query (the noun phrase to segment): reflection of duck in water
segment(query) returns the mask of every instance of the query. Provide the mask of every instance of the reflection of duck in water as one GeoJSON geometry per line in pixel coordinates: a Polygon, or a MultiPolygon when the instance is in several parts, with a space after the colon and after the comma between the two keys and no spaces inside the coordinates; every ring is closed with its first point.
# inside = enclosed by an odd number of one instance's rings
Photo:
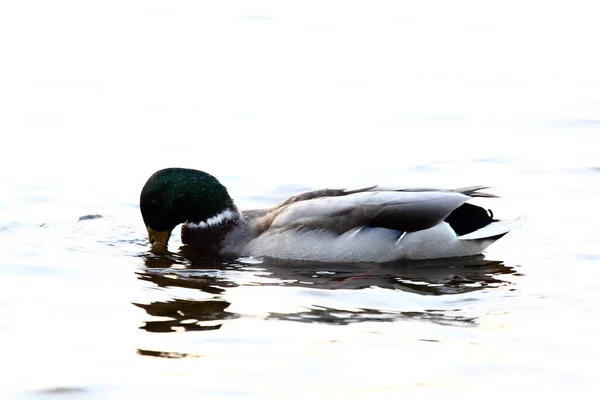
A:
{"type": "Polygon", "coordinates": [[[212,322],[218,320],[237,318],[236,314],[224,310],[232,304],[226,301],[214,300],[201,300],[203,301],[180,299],[174,299],[167,301],[152,302],[149,304],[143,304],[133,303],[137,306],[144,309],[149,315],[157,317],[166,317],[170,320],[146,321],[142,329],[152,332],[174,332],[182,330],[187,331],[198,331],[219,329],[223,324],[203,324],[203,322],[212,322]]]}
{"type": "Polygon", "coordinates": [[[378,287],[426,295],[460,294],[503,285],[508,283],[498,278],[498,275],[508,275],[516,273],[514,268],[506,266],[500,261],[487,260],[480,256],[462,258],[385,263],[359,263],[350,265],[340,264],[314,264],[272,260],[265,268],[271,274],[289,285],[335,289],[361,289],[371,287],[378,287]]]}
{"type": "Polygon", "coordinates": [[[217,297],[227,289],[238,285],[223,278],[212,275],[208,272],[223,268],[226,266],[204,262],[202,270],[181,270],[171,269],[174,265],[178,265],[180,261],[171,257],[148,257],[145,262],[148,269],[138,272],[138,279],[152,283],[159,287],[164,288],[176,287],[196,290],[213,296],[213,298],[198,300],[172,298],[167,301],[155,301],[148,304],[136,303],[133,304],[145,310],[148,315],[156,317],[165,317],[169,320],[147,321],[141,329],[153,332],[198,331],[219,329],[222,324],[213,322],[235,318],[239,318],[237,314],[225,310],[232,304],[217,297]]]}
{"type": "Polygon", "coordinates": [[[419,189],[385,190],[372,187],[350,191],[329,189],[307,192],[289,198],[274,208],[239,212],[224,186],[214,177],[202,171],[179,168],[169,168],[157,172],[150,177],[141,192],[140,207],[154,253],[165,253],[171,231],[182,222],[182,242],[208,254],[227,254],[239,256],[266,256],[280,259],[331,262],[386,262],[403,259],[428,259],[469,256],[479,254],[492,243],[520,224],[520,221],[498,221],[483,208],[466,202],[475,197],[496,197],[479,191],[486,188],[479,186],[448,190],[419,189]]]}
{"type": "MultiPolygon", "coordinates": [[[[378,264],[372,263],[344,264],[330,264],[287,262],[268,260],[249,266],[234,260],[218,260],[208,261],[200,256],[196,259],[192,250],[185,246],[181,249],[187,260],[176,254],[159,257],[150,256],[146,259],[147,269],[138,273],[139,279],[150,282],[162,288],[177,288],[196,289],[205,294],[211,295],[209,299],[197,300],[174,298],[167,301],[158,301],[147,304],[135,304],[152,316],[170,319],[146,322],[142,329],[153,332],[194,331],[219,329],[225,320],[239,318],[238,314],[226,311],[230,304],[227,300],[227,291],[246,284],[254,286],[303,287],[325,290],[339,289],[352,290],[377,287],[428,296],[461,294],[510,284],[500,279],[501,275],[516,274],[515,269],[497,261],[486,260],[481,257],[472,257],[460,259],[378,264]],[[237,284],[235,280],[243,271],[243,282],[237,284]]],[[[268,312],[270,319],[337,324],[371,321],[388,321],[403,318],[416,318],[442,323],[470,323],[471,319],[455,313],[448,314],[446,310],[375,310],[371,308],[344,310],[318,305],[312,305],[304,311],[293,313],[268,312]]]]}

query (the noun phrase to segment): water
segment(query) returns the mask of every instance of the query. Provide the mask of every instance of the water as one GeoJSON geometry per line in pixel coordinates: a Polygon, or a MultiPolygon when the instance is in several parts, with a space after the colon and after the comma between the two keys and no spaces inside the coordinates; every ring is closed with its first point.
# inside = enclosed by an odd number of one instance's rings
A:
{"type": "Polygon", "coordinates": [[[2,64],[0,106],[3,150],[0,160],[0,346],[2,369],[0,397],[20,399],[86,398],[287,398],[291,397],[420,398],[442,395],[453,398],[564,395],[592,398],[600,389],[597,359],[600,242],[598,238],[600,190],[600,85],[595,44],[600,32],[593,13],[577,3],[562,7],[506,3],[494,9],[471,2],[377,3],[318,2],[294,5],[277,2],[231,2],[218,6],[200,2],[104,2],[100,5],[65,1],[2,4],[0,14],[2,64]],[[527,223],[492,246],[484,258],[395,265],[321,265],[240,259],[222,261],[150,256],[138,206],[139,191],[150,173],[167,166],[198,167],[219,177],[242,208],[269,206],[298,191],[331,186],[458,186],[489,183],[503,198],[490,204],[500,216],[525,215],[527,223]]]}

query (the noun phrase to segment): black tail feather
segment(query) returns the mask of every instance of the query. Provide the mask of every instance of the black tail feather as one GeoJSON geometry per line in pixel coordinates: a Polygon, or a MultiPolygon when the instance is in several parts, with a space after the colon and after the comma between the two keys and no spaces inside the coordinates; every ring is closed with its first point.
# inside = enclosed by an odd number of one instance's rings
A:
{"type": "Polygon", "coordinates": [[[493,214],[490,209],[489,214],[484,208],[468,203],[464,203],[450,214],[445,220],[458,235],[461,236],[475,231],[484,227],[497,220],[493,218],[493,214]]]}

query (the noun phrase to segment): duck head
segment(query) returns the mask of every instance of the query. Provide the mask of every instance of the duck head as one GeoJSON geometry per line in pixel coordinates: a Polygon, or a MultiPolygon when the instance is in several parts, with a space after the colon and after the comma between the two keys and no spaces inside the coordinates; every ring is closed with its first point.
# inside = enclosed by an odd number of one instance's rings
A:
{"type": "Polygon", "coordinates": [[[235,206],[225,187],[213,176],[202,171],[182,168],[166,168],[158,171],[151,176],[143,187],[140,197],[140,208],[144,223],[147,229],[151,252],[158,254],[168,253],[167,246],[172,231],[179,223],[192,223],[200,226],[216,216],[221,215],[228,210],[235,210],[235,206]]]}

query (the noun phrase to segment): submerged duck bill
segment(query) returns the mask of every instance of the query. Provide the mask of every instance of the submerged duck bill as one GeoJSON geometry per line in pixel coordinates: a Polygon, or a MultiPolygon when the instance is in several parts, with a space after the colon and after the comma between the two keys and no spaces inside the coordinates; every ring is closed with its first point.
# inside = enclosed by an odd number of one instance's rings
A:
{"type": "Polygon", "coordinates": [[[148,235],[149,242],[151,246],[151,252],[155,254],[168,254],[167,244],[170,237],[171,231],[156,231],[149,227],[147,227],[148,235]]]}

